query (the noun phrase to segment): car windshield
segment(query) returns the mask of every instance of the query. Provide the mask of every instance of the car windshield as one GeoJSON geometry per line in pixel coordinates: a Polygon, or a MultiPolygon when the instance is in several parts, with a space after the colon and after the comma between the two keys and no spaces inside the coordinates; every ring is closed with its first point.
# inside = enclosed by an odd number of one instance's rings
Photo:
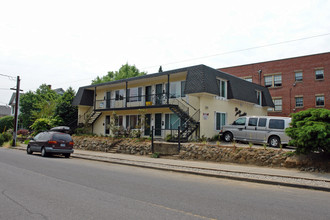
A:
{"type": "Polygon", "coordinates": [[[55,133],[53,136],[53,140],[58,141],[60,141],[71,142],[72,140],[71,136],[69,134],[59,133],[55,133]]]}

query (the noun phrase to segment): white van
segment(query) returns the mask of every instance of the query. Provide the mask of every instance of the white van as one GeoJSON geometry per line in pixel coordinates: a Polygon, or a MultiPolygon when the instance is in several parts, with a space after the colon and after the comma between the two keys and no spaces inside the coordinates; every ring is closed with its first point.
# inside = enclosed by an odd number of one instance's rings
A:
{"type": "Polygon", "coordinates": [[[261,116],[244,116],[246,117],[241,117],[236,120],[230,125],[225,125],[220,132],[220,136],[221,135],[225,141],[229,142],[233,140],[237,140],[255,143],[268,143],[272,147],[278,147],[282,144],[283,145],[287,145],[290,139],[284,132],[285,128],[290,127],[291,118],[287,117],[261,116]]]}

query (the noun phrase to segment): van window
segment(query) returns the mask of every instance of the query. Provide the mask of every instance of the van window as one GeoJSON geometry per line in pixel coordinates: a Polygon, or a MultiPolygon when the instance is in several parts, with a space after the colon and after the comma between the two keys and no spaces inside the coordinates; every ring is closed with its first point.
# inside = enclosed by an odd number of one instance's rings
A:
{"type": "Polygon", "coordinates": [[[239,118],[233,122],[233,125],[245,125],[246,121],[246,118],[239,118]]]}
{"type": "Polygon", "coordinates": [[[269,124],[269,128],[278,129],[284,129],[284,120],[278,119],[270,119],[269,124]]]}
{"type": "Polygon", "coordinates": [[[266,127],[266,123],[267,119],[265,118],[260,118],[259,121],[258,126],[261,127],[266,127]]]}
{"type": "Polygon", "coordinates": [[[258,118],[250,118],[249,121],[248,126],[257,126],[257,124],[258,118]]]}

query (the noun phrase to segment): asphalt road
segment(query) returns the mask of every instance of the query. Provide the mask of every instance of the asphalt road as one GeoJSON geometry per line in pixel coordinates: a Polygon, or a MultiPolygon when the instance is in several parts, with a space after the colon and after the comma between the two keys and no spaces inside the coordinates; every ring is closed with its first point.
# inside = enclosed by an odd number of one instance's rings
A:
{"type": "Polygon", "coordinates": [[[117,219],[255,219],[330,219],[330,193],[323,192],[228,180],[155,170],[76,159],[59,157],[44,158],[39,155],[28,155],[24,152],[10,149],[0,148],[0,219],[117,219]]]}

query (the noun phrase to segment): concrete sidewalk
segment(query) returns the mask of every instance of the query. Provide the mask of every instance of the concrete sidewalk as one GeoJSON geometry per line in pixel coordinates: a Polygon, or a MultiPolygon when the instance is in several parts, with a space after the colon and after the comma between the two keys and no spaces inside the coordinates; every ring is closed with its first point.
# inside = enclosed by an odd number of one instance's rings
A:
{"type": "MultiPolygon", "coordinates": [[[[115,154],[102,152],[79,150],[75,149],[74,153],[71,156],[75,158],[85,159],[113,163],[162,170],[214,177],[261,183],[302,188],[305,188],[319,190],[330,192],[330,173],[316,173],[301,171],[295,169],[277,168],[262,167],[256,166],[236,164],[196,161],[192,161],[176,159],[152,158],[149,156],[140,156],[124,154],[115,154]]],[[[15,149],[25,150],[26,146],[23,145],[19,147],[15,147],[15,149]]]]}

